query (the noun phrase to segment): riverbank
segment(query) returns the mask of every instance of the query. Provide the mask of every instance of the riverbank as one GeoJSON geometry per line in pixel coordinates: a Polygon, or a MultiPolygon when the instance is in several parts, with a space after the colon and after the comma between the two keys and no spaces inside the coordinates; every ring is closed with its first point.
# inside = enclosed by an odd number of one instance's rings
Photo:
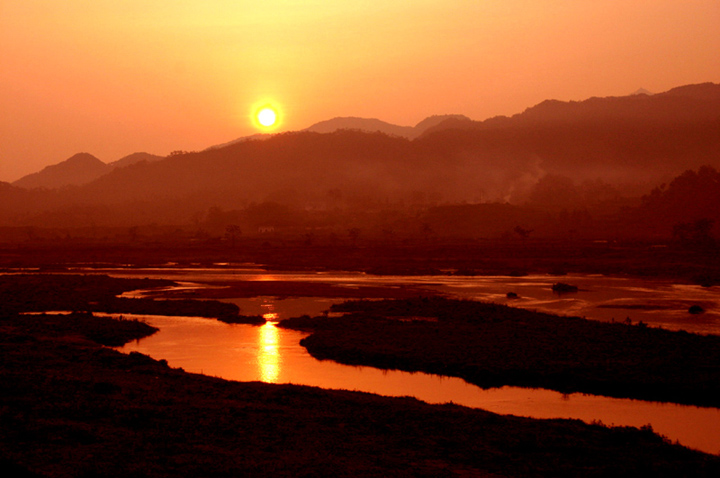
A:
{"type": "Polygon", "coordinates": [[[606,323],[573,317],[563,317],[488,303],[434,297],[399,300],[350,301],[332,307],[330,311],[347,313],[344,317],[303,317],[281,321],[280,326],[313,333],[300,342],[317,359],[329,359],[342,363],[458,377],[481,387],[515,386],[544,388],[566,393],[578,392],[622,398],[629,398],[720,407],[720,337],[668,331],[649,327],[644,324],[606,323]]]}
{"type": "Polygon", "coordinates": [[[19,313],[24,312],[71,311],[178,316],[194,316],[217,319],[227,323],[241,323],[258,324],[266,322],[261,317],[245,316],[240,314],[239,306],[214,300],[194,300],[190,299],[170,300],[155,300],[151,298],[122,298],[118,296],[126,292],[142,289],[165,288],[176,285],[173,281],[162,279],[144,279],[112,278],[106,275],[96,274],[91,275],[79,274],[14,274],[0,276],[0,310],[19,313]]]}
{"type": "Polygon", "coordinates": [[[64,271],[81,264],[85,267],[161,267],[165,268],[198,266],[223,268],[222,264],[261,264],[268,270],[357,271],[385,275],[507,275],[548,274],[561,275],[573,273],[617,275],[671,279],[679,282],[707,285],[720,284],[720,256],[716,249],[689,249],[670,242],[645,241],[529,240],[427,238],[410,241],[361,240],[355,243],[339,240],[332,242],[310,241],[301,236],[271,234],[262,236],[240,238],[233,248],[219,241],[187,242],[173,240],[129,243],[110,239],[42,241],[0,244],[0,269],[37,268],[42,271],[64,271]]]}
{"type": "Polygon", "coordinates": [[[0,313],[0,341],[3,351],[0,373],[3,400],[0,412],[0,462],[19,476],[102,476],[106,477],[227,476],[590,476],[716,476],[720,471],[720,458],[671,445],[647,429],[611,428],[569,420],[535,420],[494,414],[452,405],[432,406],[413,399],[394,399],[354,392],[333,391],[301,386],[231,382],[181,371],[137,353],[125,355],[103,347],[88,338],[93,322],[65,322],[59,317],[0,313]]]}

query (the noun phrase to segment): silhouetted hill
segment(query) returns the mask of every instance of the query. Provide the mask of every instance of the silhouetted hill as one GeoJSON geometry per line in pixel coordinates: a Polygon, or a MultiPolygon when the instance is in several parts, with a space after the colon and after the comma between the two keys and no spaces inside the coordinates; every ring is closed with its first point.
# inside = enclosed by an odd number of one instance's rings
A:
{"type": "Polygon", "coordinates": [[[562,174],[578,179],[602,178],[613,181],[656,181],[666,180],[686,169],[699,167],[704,164],[717,165],[720,161],[717,152],[720,148],[720,85],[707,83],[676,88],[661,94],[602,98],[591,98],[582,102],[547,100],[511,117],[499,117],[480,122],[449,120],[427,130],[419,141],[439,156],[473,156],[479,161],[489,161],[498,165],[507,160],[530,171],[533,165],[539,174],[562,174]]]}
{"type": "Polygon", "coordinates": [[[239,138],[228,142],[210,146],[203,151],[218,149],[230,146],[237,143],[253,140],[259,140],[266,139],[272,135],[260,133],[256,134],[239,138]]]}
{"type": "Polygon", "coordinates": [[[39,172],[28,175],[14,182],[13,185],[29,189],[34,188],[57,188],[69,185],[78,185],[88,183],[106,173],[111,169],[108,166],[97,158],[87,153],[79,153],[62,162],[55,165],[48,166],[39,172]]]}
{"type": "Polygon", "coordinates": [[[496,117],[481,121],[459,121],[455,118],[450,118],[426,130],[425,135],[448,129],[483,130],[485,129],[518,127],[535,124],[580,123],[590,123],[602,121],[615,121],[623,124],[628,122],[667,123],[678,125],[679,120],[699,121],[704,120],[717,120],[720,116],[720,85],[711,83],[681,86],[660,94],[650,94],[642,89],[628,96],[599,98],[595,97],[582,101],[570,101],[546,100],[512,117],[496,117]]]}
{"type": "Polygon", "coordinates": [[[410,141],[403,138],[392,137],[379,133],[365,133],[357,131],[342,130],[334,133],[295,132],[275,135],[264,140],[252,140],[233,144],[228,147],[194,153],[179,154],[151,163],[139,163],[127,168],[118,169],[77,191],[97,203],[137,200],[157,201],[167,199],[192,196],[202,203],[212,205],[213,201],[222,206],[243,202],[262,200],[269,197],[294,191],[305,201],[314,196],[324,196],[329,189],[337,188],[362,191],[366,186],[372,186],[368,193],[379,191],[378,183],[383,181],[381,170],[396,178],[397,158],[403,157],[410,141]]]}
{"type": "Polygon", "coordinates": [[[388,135],[408,138],[412,137],[414,130],[412,127],[395,125],[376,119],[371,119],[355,117],[339,117],[317,123],[305,129],[305,131],[320,133],[331,133],[342,129],[370,132],[381,132],[388,135]]]}
{"type": "Polygon", "coordinates": [[[462,127],[463,124],[471,124],[473,120],[463,115],[434,115],[423,120],[414,127],[414,134],[413,139],[420,136],[430,129],[436,128],[440,125],[444,125],[446,127],[462,127]]]}
{"type": "Polygon", "coordinates": [[[340,117],[316,123],[305,130],[308,131],[322,133],[329,133],[344,129],[368,132],[380,132],[392,136],[398,136],[410,139],[415,139],[424,133],[427,129],[432,128],[443,122],[448,120],[463,121],[470,121],[470,119],[462,115],[434,115],[423,120],[413,127],[395,125],[376,119],[370,119],[354,117],[340,117]]]}
{"type": "Polygon", "coordinates": [[[107,164],[112,168],[116,168],[129,166],[136,163],[144,161],[150,162],[159,160],[165,157],[142,152],[137,152],[124,157],[116,161],[107,164]]]}
{"type": "Polygon", "coordinates": [[[472,121],[464,115],[435,115],[426,118],[413,127],[405,126],[399,126],[375,119],[369,119],[352,117],[336,118],[318,123],[306,129],[308,131],[327,133],[343,129],[355,130],[369,132],[381,132],[393,136],[398,136],[410,139],[414,139],[420,136],[427,130],[449,120],[460,121],[472,121]]]}
{"type": "Polygon", "coordinates": [[[698,121],[718,118],[720,106],[720,85],[706,83],[675,88],[666,92],[653,95],[633,95],[621,97],[593,98],[583,101],[564,102],[555,100],[547,100],[513,117],[517,122],[530,124],[554,122],[563,123],[582,121],[586,123],[604,121],[629,122],[627,121],[677,125],[680,120],[698,121]]]}
{"type": "Polygon", "coordinates": [[[720,227],[720,174],[714,167],[704,166],[696,170],[687,170],[675,178],[668,184],[663,184],[655,188],[643,198],[643,202],[636,212],[635,221],[644,223],[669,234],[677,224],[692,224],[701,221],[709,221],[711,227],[714,223],[720,227]]]}
{"type": "Polygon", "coordinates": [[[153,162],[164,157],[142,152],[138,152],[124,157],[111,163],[107,164],[90,154],[86,153],[79,153],[60,163],[46,167],[39,172],[28,175],[14,182],[15,186],[27,189],[39,188],[54,189],[69,186],[77,186],[89,183],[116,168],[125,167],[143,161],[153,162]]]}
{"type": "Polygon", "coordinates": [[[692,85],[687,85],[674,88],[660,95],[667,96],[686,97],[709,102],[720,100],[720,85],[709,82],[705,83],[692,85]]]}

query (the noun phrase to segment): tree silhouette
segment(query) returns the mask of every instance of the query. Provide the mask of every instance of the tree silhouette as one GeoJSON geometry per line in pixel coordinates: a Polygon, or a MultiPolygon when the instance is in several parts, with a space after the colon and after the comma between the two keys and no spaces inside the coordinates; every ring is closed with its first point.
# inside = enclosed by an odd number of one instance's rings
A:
{"type": "Polygon", "coordinates": [[[682,247],[697,248],[707,248],[715,246],[716,242],[713,236],[712,229],[715,221],[707,218],[703,218],[692,222],[688,222],[678,223],[673,226],[673,239],[677,241],[682,247]]]}

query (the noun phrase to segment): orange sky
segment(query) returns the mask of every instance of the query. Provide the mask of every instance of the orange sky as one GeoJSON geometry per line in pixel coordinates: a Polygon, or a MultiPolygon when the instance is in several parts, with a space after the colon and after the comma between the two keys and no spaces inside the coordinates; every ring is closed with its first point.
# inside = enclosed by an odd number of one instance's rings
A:
{"type": "Polygon", "coordinates": [[[164,155],[175,149],[196,150],[258,132],[248,116],[256,105],[274,103],[282,110],[283,122],[278,130],[296,130],[335,116],[373,117],[397,124],[413,125],[431,114],[461,113],[476,119],[517,113],[545,99],[580,100],[593,96],[621,96],[642,87],[658,93],[683,84],[720,81],[720,1],[716,0],[273,0],[0,0],[0,181],[12,181],[85,150],[108,163],[138,150],[164,155]]]}

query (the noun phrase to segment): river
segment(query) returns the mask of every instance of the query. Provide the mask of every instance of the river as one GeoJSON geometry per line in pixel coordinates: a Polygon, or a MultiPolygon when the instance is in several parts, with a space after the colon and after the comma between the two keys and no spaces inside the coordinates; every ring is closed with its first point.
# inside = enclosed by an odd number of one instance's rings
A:
{"type": "MultiPolygon", "coordinates": [[[[652,426],[655,431],[687,446],[714,454],[720,453],[720,409],[669,404],[577,394],[565,395],[548,390],[511,387],[484,390],[456,378],[342,365],[312,358],[298,342],[306,334],[276,327],[274,321],[302,314],[317,314],[343,299],[319,297],[262,297],[225,299],[240,306],[244,314],[263,315],[270,320],[265,326],[230,325],[202,318],[143,316],[148,323],[160,328],[159,333],[121,348],[124,352],[137,351],[168,362],[171,366],[231,380],[302,384],[326,388],[356,390],[390,396],[412,396],[430,403],[454,403],[500,413],[541,418],[572,418],[618,426],[652,426]]],[[[510,277],[402,276],[385,277],[351,273],[269,273],[261,270],[244,268],[232,270],[200,269],[107,270],[102,272],[125,277],[161,277],[183,282],[182,287],[201,287],[213,281],[272,280],[334,283],[351,289],[370,285],[401,286],[422,286],[451,296],[495,301],[532,309],[605,320],[643,321],[651,326],[702,333],[720,333],[720,289],[674,284],[669,281],[578,275],[560,278],[549,276],[510,277]],[[557,296],[549,288],[558,279],[579,286],[579,293],[557,296]],[[698,304],[707,311],[699,316],[688,314],[688,306],[698,304]],[[507,299],[506,292],[516,292],[518,299],[507,299]]]]}

